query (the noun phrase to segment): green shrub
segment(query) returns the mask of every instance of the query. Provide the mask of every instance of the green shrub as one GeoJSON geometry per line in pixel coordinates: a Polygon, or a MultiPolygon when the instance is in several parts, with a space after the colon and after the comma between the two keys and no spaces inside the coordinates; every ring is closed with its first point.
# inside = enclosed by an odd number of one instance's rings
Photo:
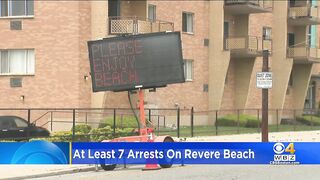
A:
{"type": "MultiPolygon", "coordinates": [[[[115,129],[115,133],[113,136],[113,130],[114,129],[109,126],[104,127],[102,128],[92,129],[90,126],[86,125],[77,125],[75,128],[75,134],[74,141],[84,141],[88,142],[93,141],[100,141],[114,138],[118,137],[122,137],[134,135],[133,131],[134,131],[135,128],[122,128],[124,129],[117,128],[115,129]],[[88,132],[89,128],[91,130],[88,132]]],[[[52,133],[50,137],[40,138],[34,138],[30,140],[44,140],[52,142],[71,142],[72,140],[72,129],[69,131],[60,131],[52,133]]]]}
{"type": "Polygon", "coordinates": [[[113,136],[113,128],[109,127],[111,126],[106,126],[106,127],[94,129],[92,129],[90,133],[91,135],[91,141],[98,141],[98,142],[103,140],[107,140],[119,137],[124,137],[134,135],[134,129],[132,128],[125,128],[121,129],[117,128],[115,129],[115,133],[113,136]]]}
{"type": "Polygon", "coordinates": [[[52,133],[50,137],[40,138],[36,138],[30,139],[30,141],[37,140],[44,140],[52,142],[68,142],[72,141],[72,133],[69,131],[60,131],[52,133]]]}
{"type": "Polygon", "coordinates": [[[41,140],[51,142],[64,142],[62,141],[52,141],[51,138],[33,138],[28,141],[37,141],[41,140]]]}
{"type": "MultiPolygon", "coordinates": [[[[34,138],[30,140],[44,140],[52,142],[71,142],[72,140],[72,131],[57,131],[59,132],[54,132],[50,137],[40,138],[34,138]]],[[[90,135],[87,133],[79,132],[75,132],[75,137],[74,141],[83,141],[90,142],[90,135]]]]}
{"type": "MultiPolygon", "coordinates": [[[[77,124],[79,125],[75,125],[75,132],[78,132],[88,134],[91,130],[92,129],[91,126],[90,126],[86,124],[77,124]]],[[[73,128],[71,128],[71,133],[73,130],[73,128]]]]}
{"type": "Polygon", "coordinates": [[[72,141],[72,132],[70,131],[57,131],[59,132],[55,132],[51,135],[53,136],[48,139],[50,139],[54,142],[59,141],[63,142],[67,142],[72,141]]]}
{"type": "Polygon", "coordinates": [[[98,142],[103,140],[112,139],[113,137],[112,132],[113,134],[113,131],[111,127],[110,126],[106,126],[106,127],[94,129],[92,129],[90,133],[91,134],[90,138],[91,136],[91,141],[98,141],[98,142]]]}
{"type": "Polygon", "coordinates": [[[300,117],[296,117],[296,121],[306,125],[311,125],[311,121],[306,117],[302,117],[304,116],[300,117]]]}
{"type": "MultiPolygon", "coordinates": [[[[116,119],[116,128],[137,128],[138,126],[138,124],[136,118],[133,116],[117,116],[116,119]]],[[[109,126],[113,128],[114,121],[113,118],[108,118],[99,124],[99,128],[103,128],[104,127],[109,126]]]]}
{"type": "Polygon", "coordinates": [[[297,121],[303,124],[307,125],[320,126],[320,117],[316,116],[306,115],[305,116],[301,116],[296,118],[297,121]]]}
{"type": "Polygon", "coordinates": [[[133,128],[124,128],[122,129],[116,129],[116,132],[115,137],[124,137],[128,136],[139,135],[133,131],[137,130],[133,128]]]}
{"type": "Polygon", "coordinates": [[[260,126],[260,122],[256,119],[248,119],[246,125],[245,123],[245,127],[252,128],[258,128],[260,126]]]}
{"type": "MultiPolygon", "coordinates": [[[[242,114],[240,115],[239,116],[239,126],[242,127],[258,127],[260,123],[256,117],[248,115],[242,114]]],[[[217,122],[216,122],[218,126],[238,126],[238,119],[237,115],[227,115],[222,117],[221,117],[217,119],[217,122]]]]}

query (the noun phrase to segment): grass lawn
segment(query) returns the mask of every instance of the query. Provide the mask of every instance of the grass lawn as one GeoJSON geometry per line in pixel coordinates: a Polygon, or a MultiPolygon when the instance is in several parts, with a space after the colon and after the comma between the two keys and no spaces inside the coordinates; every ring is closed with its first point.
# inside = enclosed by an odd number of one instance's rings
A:
{"type": "MultiPolygon", "coordinates": [[[[216,126],[194,126],[193,132],[194,136],[207,136],[220,135],[239,134],[256,133],[260,133],[261,130],[257,128],[236,127],[228,126],[219,126],[216,130],[216,126]]],[[[320,126],[295,125],[269,125],[269,132],[274,132],[295,131],[301,131],[316,130],[320,130],[320,126]]],[[[163,128],[158,129],[155,129],[155,133],[158,135],[164,135],[177,136],[177,129],[163,128]]],[[[191,127],[185,126],[180,128],[180,137],[191,137],[191,127]]]]}

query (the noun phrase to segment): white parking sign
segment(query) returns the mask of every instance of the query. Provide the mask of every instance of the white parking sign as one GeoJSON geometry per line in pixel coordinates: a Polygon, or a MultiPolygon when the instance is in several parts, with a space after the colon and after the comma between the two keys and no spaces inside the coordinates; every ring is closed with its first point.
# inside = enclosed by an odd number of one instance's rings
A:
{"type": "Polygon", "coordinates": [[[271,89],[272,87],[272,72],[257,72],[256,77],[256,87],[262,89],[271,89]]]}

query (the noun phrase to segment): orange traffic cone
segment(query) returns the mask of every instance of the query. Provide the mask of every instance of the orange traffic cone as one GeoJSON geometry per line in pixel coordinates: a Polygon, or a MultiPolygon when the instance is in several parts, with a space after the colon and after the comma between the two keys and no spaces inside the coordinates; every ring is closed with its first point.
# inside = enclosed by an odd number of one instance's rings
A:
{"type": "Polygon", "coordinates": [[[157,170],[161,169],[157,164],[156,162],[158,162],[154,159],[147,159],[146,162],[147,160],[145,167],[141,170],[157,170]]]}
{"type": "MultiPolygon", "coordinates": [[[[141,170],[157,170],[161,169],[157,164],[157,160],[155,159],[146,159],[146,164],[144,168],[141,170]]],[[[151,128],[147,128],[148,140],[146,141],[150,142],[154,142],[154,138],[153,129],[151,128]]]]}

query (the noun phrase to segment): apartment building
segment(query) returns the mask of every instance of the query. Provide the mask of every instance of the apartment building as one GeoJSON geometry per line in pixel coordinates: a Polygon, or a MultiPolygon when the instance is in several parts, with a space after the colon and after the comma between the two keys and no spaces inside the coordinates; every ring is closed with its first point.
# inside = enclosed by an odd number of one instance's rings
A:
{"type": "MultiPolygon", "coordinates": [[[[271,109],[290,109],[317,108],[319,103],[319,78],[320,68],[316,65],[320,60],[319,39],[317,26],[320,22],[319,10],[316,0],[286,1],[252,0],[196,1],[122,1],[118,0],[100,1],[68,1],[0,0],[0,50],[1,54],[0,65],[0,92],[1,96],[0,107],[10,108],[17,107],[44,107],[48,108],[67,107],[129,107],[127,92],[108,92],[92,93],[87,47],[87,41],[113,36],[164,31],[181,31],[186,83],[169,85],[165,88],[159,88],[154,92],[145,91],[146,108],[176,108],[187,109],[193,107],[199,111],[230,109],[252,109],[261,107],[261,90],[256,88],[256,72],[261,71],[262,61],[262,50],[269,50],[271,54],[269,59],[270,69],[273,73],[273,87],[269,92],[269,103],[271,109]]],[[[206,116],[201,118],[202,123],[214,123],[212,119],[206,116]]]]}

